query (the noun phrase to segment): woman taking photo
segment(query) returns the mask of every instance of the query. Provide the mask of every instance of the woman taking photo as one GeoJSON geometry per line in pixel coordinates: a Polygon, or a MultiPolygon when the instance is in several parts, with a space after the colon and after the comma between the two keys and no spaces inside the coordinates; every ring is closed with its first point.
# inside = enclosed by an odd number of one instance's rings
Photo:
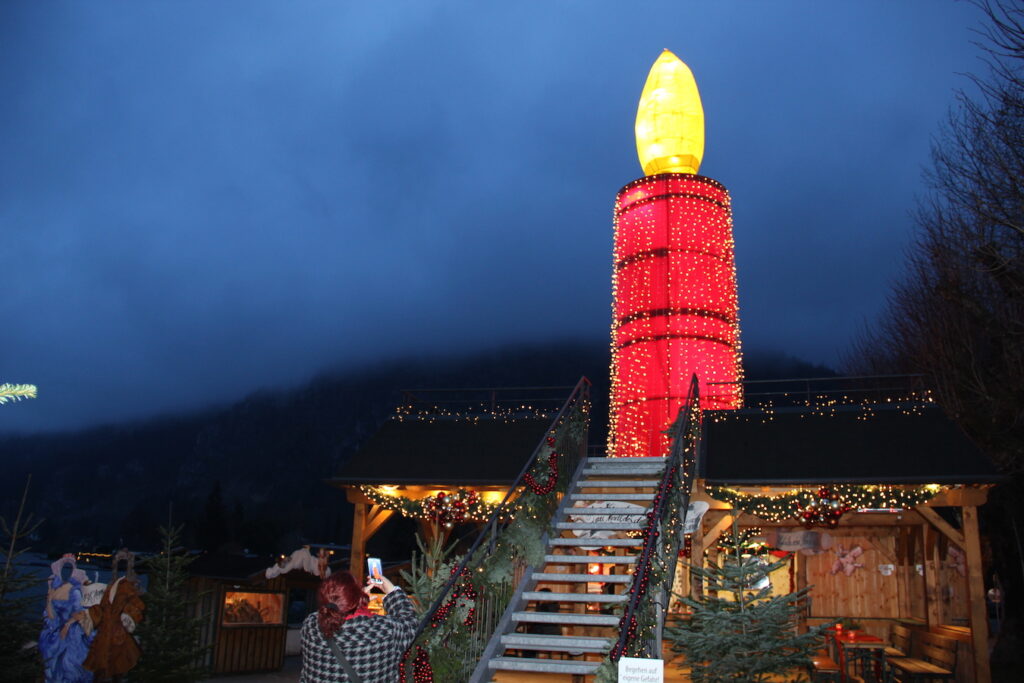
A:
{"type": "Polygon", "coordinates": [[[362,588],[348,572],[339,572],[322,581],[318,593],[318,610],[306,618],[301,629],[302,669],[299,683],[354,683],[345,670],[354,672],[360,683],[393,683],[399,680],[400,659],[414,637],[417,621],[411,601],[402,590],[384,576],[377,582],[369,581],[362,588]],[[368,611],[369,592],[376,587],[385,593],[383,604],[387,614],[379,617],[368,611]]]}

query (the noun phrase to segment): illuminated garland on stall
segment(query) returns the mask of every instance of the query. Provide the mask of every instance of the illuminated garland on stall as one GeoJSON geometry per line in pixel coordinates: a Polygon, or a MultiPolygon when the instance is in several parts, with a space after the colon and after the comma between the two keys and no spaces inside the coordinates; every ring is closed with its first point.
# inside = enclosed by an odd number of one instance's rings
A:
{"type": "Polygon", "coordinates": [[[931,499],[942,490],[942,486],[930,484],[923,486],[905,488],[887,485],[834,485],[826,487],[794,489],[780,494],[753,494],[722,486],[709,486],[705,489],[710,496],[765,521],[776,522],[792,519],[808,520],[806,514],[809,508],[812,512],[819,509],[823,498],[837,503],[844,512],[864,509],[879,510],[910,509],[931,499]],[[820,495],[825,488],[829,496],[820,495]]]}
{"type": "Polygon", "coordinates": [[[365,496],[382,508],[396,512],[413,519],[434,521],[450,528],[455,524],[465,522],[486,522],[499,504],[488,503],[482,500],[477,492],[461,488],[451,492],[442,492],[419,499],[411,499],[401,496],[385,493],[380,486],[361,485],[360,489],[365,496]]]}
{"type": "MultiPolygon", "coordinates": [[[[361,492],[375,505],[413,519],[434,521],[450,528],[455,524],[466,522],[486,522],[495,510],[500,507],[500,503],[490,503],[483,501],[477,492],[461,488],[451,492],[444,492],[418,499],[413,499],[390,493],[383,486],[360,485],[361,492]]],[[[559,478],[558,460],[562,455],[555,450],[556,439],[553,435],[546,438],[547,453],[539,454],[535,467],[524,475],[525,484],[537,496],[547,496],[554,490],[559,478]],[[546,470],[546,477],[540,474],[546,470]]],[[[523,507],[519,504],[510,515],[510,519],[523,507]]]]}

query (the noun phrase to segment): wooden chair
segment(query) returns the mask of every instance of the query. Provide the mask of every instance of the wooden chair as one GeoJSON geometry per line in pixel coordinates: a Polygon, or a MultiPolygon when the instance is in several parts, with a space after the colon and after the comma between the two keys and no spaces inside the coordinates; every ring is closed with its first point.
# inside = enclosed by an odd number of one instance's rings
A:
{"type": "Polygon", "coordinates": [[[831,658],[826,650],[821,650],[812,656],[809,667],[812,681],[816,682],[821,681],[826,681],[832,683],[838,683],[840,680],[840,669],[837,663],[831,658]]]}
{"type": "Polygon", "coordinates": [[[909,657],[912,652],[911,648],[912,632],[910,628],[895,623],[891,625],[890,634],[890,646],[885,648],[884,653],[885,657],[909,657]]]}
{"type": "Polygon", "coordinates": [[[913,636],[922,655],[920,659],[911,657],[887,657],[892,679],[900,682],[938,680],[955,680],[957,654],[957,641],[927,632],[915,632],[913,636]]]}

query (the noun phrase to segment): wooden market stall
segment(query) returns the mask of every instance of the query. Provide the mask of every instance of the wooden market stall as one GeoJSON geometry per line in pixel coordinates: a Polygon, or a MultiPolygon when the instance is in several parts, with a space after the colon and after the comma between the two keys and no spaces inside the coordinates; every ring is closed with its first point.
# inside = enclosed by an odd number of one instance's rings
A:
{"type": "Polygon", "coordinates": [[[454,524],[485,522],[493,506],[501,502],[529,456],[543,443],[555,414],[573,391],[587,393],[590,383],[584,379],[575,387],[536,387],[424,390],[406,391],[394,413],[328,483],[346,491],[346,500],[355,506],[349,568],[356,575],[363,571],[367,543],[396,512],[417,520],[425,537],[447,532],[454,524]]]}
{"type": "MultiPolygon", "coordinates": [[[[978,508],[985,503],[988,488],[999,479],[993,465],[938,407],[924,399],[857,403],[825,402],[812,405],[770,406],[706,413],[703,424],[694,501],[707,510],[689,541],[691,557],[704,557],[704,562],[717,562],[716,543],[723,533],[731,533],[733,519],[755,539],[789,556],[788,575],[773,574],[773,582],[782,592],[813,586],[804,617],[804,625],[840,619],[856,622],[863,630],[888,640],[894,624],[941,633],[960,642],[957,680],[987,683],[990,679],[982,544],[978,524],[978,508]]],[[[687,576],[676,576],[683,593],[703,590],[699,582],[687,576]]]]}
{"type": "Polygon", "coordinates": [[[213,554],[199,555],[188,567],[190,591],[198,598],[197,613],[207,617],[201,632],[201,643],[209,648],[206,663],[212,674],[230,674],[273,671],[280,669],[289,650],[289,641],[298,642],[298,626],[315,603],[315,592],[321,577],[304,570],[294,570],[268,579],[265,571],[280,559],[264,556],[213,554]]]}

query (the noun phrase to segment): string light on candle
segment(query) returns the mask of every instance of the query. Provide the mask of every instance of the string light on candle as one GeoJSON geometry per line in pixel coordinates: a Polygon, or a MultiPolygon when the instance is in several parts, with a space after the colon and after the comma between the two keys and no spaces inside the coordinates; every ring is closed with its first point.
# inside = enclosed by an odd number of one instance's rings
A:
{"type": "Polygon", "coordinates": [[[652,67],[639,104],[636,125],[637,150],[646,176],[625,186],[617,195],[614,216],[614,251],[612,285],[611,378],[612,386],[608,455],[612,457],[659,456],[666,452],[669,440],[664,431],[685,403],[691,375],[698,374],[702,409],[734,409],[742,404],[742,368],[731,205],[728,191],[719,182],[696,174],[704,151],[703,111],[694,77],[687,66],[666,49],[652,67]]]}

